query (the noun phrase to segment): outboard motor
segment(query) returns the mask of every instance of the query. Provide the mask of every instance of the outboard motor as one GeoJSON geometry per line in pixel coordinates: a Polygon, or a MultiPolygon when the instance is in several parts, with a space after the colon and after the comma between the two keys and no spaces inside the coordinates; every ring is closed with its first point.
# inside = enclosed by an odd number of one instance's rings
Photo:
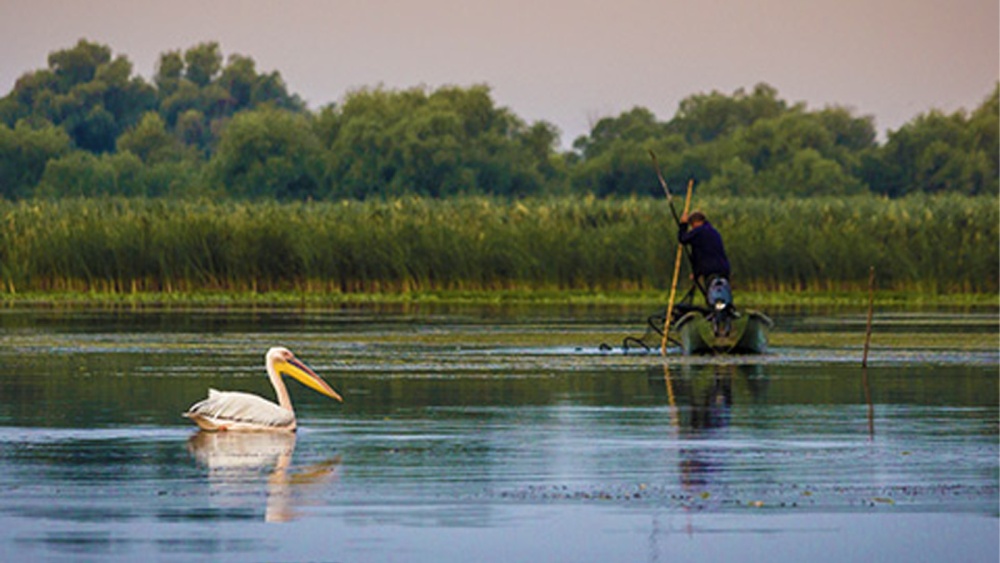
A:
{"type": "Polygon", "coordinates": [[[731,328],[731,321],[735,313],[732,294],[728,279],[721,277],[713,277],[709,283],[707,293],[709,305],[711,309],[710,315],[716,336],[728,336],[731,328]]]}

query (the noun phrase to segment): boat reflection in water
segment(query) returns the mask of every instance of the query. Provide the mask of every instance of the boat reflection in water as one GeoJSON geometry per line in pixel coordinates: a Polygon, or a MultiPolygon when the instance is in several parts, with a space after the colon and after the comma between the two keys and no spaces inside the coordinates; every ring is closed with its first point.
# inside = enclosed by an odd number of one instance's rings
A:
{"type": "MultiPolygon", "coordinates": [[[[684,488],[705,488],[724,473],[737,442],[746,439],[745,429],[731,430],[730,425],[734,403],[734,388],[738,389],[737,397],[752,404],[767,403],[769,382],[763,366],[755,364],[745,365],[728,364],[684,365],[672,369],[665,364],[650,371],[648,381],[655,393],[666,395],[668,401],[670,424],[680,445],[680,474],[684,488]]],[[[867,368],[860,374],[864,398],[867,408],[867,432],[869,440],[875,440],[874,406],[867,368]]]]}
{"type": "Polygon", "coordinates": [[[681,440],[680,455],[680,474],[684,488],[702,488],[710,484],[712,474],[721,472],[725,462],[726,448],[713,445],[712,440],[725,440],[731,417],[734,384],[745,385],[751,401],[761,400],[766,391],[767,380],[760,365],[717,364],[700,366],[687,365],[672,370],[665,363],[662,369],[650,372],[649,383],[655,389],[662,386],[668,400],[671,426],[675,429],[677,438],[681,440]]]}
{"type": "Polygon", "coordinates": [[[266,522],[287,522],[299,516],[297,508],[310,503],[308,499],[336,479],[340,460],[339,456],[318,464],[292,470],[292,459],[296,443],[296,434],[281,432],[197,432],[188,441],[188,449],[199,464],[208,469],[208,479],[215,498],[239,504],[258,498],[262,491],[266,495],[265,518],[266,522]]]}
{"type": "Polygon", "coordinates": [[[746,393],[752,402],[762,401],[767,391],[768,381],[762,366],[757,364],[744,365],[717,363],[708,365],[684,365],[671,369],[669,365],[651,368],[648,379],[651,389],[657,394],[666,394],[673,418],[675,414],[678,420],[672,420],[673,424],[683,430],[685,435],[695,435],[699,432],[727,426],[733,402],[733,386],[738,385],[746,388],[746,393]]]}

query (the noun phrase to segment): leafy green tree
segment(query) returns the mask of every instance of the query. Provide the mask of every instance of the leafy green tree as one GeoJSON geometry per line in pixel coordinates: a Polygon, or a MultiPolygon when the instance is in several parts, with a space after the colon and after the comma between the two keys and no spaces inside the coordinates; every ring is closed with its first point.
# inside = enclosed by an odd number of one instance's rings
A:
{"type": "Polygon", "coordinates": [[[0,121],[12,128],[19,119],[46,120],[62,127],[68,132],[76,147],[96,153],[113,152],[117,138],[136,125],[146,112],[157,109],[163,117],[167,128],[205,154],[214,146],[224,121],[243,109],[269,104],[302,112],[306,108],[299,98],[289,94],[279,73],[258,74],[252,59],[235,54],[224,68],[218,42],[201,43],[184,51],[168,51],[160,56],[152,86],[133,74],[132,64],[124,56],[113,57],[109,47],[81,39],[74,47],[53,52],[49,57],[49,68],[24,75],[9,95],[0,100],[0,121]],[[196,116],[200,118],[200,123],[192,123],[196,116]]]}
{"type": "Polygon", "coordinates": [[[723,162],[719,165],[717,173],[712,175],[710,181],[700,189],[699,193],[704,195],[761,194],[766,193],[755,174],[754,167],[738,156],[733,156],[728,160],[723,162]]]}
{"type": "Polygon", "coordinates": [[[547,190],[553,193],[566,191],[567,186],[568,173],[566,159],[557,153],[557,147],[560,141],[560,132],[554,125],[544,121],[540,121],[531,125],[519,138],[519,142],[525,162],[523,166],[529,169],[534,170],[540,175],[547,190]]]}
{"type": "Polygon", "coordinates": [[[209,177],[224,187],[229,194],[242,197],[258,198],[299,199],[315,198],[319,195],[322,173],[322,153],[320,145],[306,117],[283,110],[267,107],[239,113],[227,124],[221,135],[218,148],[209,163],[209,177]]]}
{"type": "Polygon", "coordinates": [[[184,113],[191,110],[197,111],[204,121],[204,112],[200,109],[203,106],[200,94],[201,90],[193,83],[187,80],[180,80],[174,88],[172,88],[171,93],[160,100],[159,110],[169,127],[173,127],[177,124],[179,116],[184,113]]]}
{"type": "Polygon", "coordinates": [[[259,78],[255,66],[255,62],[252,58],[236,54],[230,56],[227,65],[223,68],[217,83],[228,92],[234,101],[236,108],[244,108],[250,106],[259,78]]]}
{"type": "Polygon", "coordinates": [[[575,166],[571,171],[573,188],[601,197],[634,194],[659,196],[663,193],[649,154],[652,150],[657,156],[669,188],[675,191],[682,189],[686,179],[678,179],[677,171],[691,162],[684,160],[686,144],[678,134],[659,138],[651,136],[627,136],[608,142],[598,155],[588,158],[575,166]]]}
{"type": "Polygon", "coordinates": [[[598,157],[603,153],[609,151],[616,143],[625,142],[640,143],[647,140],[662,137],[666,133],[664,124],[657,121],[655,115],[646,108],[636,107],[616,117],[600,119],[592,128],[589,135],[580,137],[575,140],[573,147],[582,154],[585,159],[598,157]]]}
{"type": "Polygon", "coordinates": [[[157,87],[161,99],[166,98],[174,94],[180,84],[184,68],[184,60],[180,51],[175,50],[166,52],[161,54],[157,64],[154,81],[157,87]]]}
{"type": "Polygon", "coordinates": [[[736,132],[733,136],[731,145],[734,152],[744,160],[752,165],[755,171],[759,173],[789,161],[797,151],[806,148],[826,152],[832,143],[828,132],[818,123],[799,114],[787,114],[778,118],[761,120],[736,132]]]}
{"type": "Polygon", "coordinates": [[[155,91],[140,77],[131,77],[132,65],[125,56],[112,59],[110,48],[81,39],[75,47],[54,52],[49,56],[49,69],[25,75],[19,81],[13,92],[0,103],[0,112],[8,124],[13,120],[27,118],[47,120],[64,128],[70,135],[77,147],[94,152],[106,152],[114,149],[114,141],[121,132],[135,124],[143,113],[153,107],[156,101],[155,91]]]}
{"type": "Polygon", "coordinates": [[[227,91],[216,83],[200,88],[188,80],[182,80],[173,94],[161,101],[161,112],[164,116],[168,124],[176,125],[180,115],[192,110],[197,111],[206,120],[205,127],[210,128],[213,121],[231,116],[235,111],[235,102],[227,91]]]}
{"type": "Polygon", "coordinates": [[[185,146],[174,136],[167,131],[165,123],[157,112],[148,112],[137,126],[121,135],[117,141],[117,152],[129,152],[137,156],[145,163],[151,165],[160,163],[180,160],[186,156],[185,146]]]}
{"type": "Polygon", "coordinates": [[[856,117],[849,109],[842,107],[829,107],[814,113],[814,116],[831,136],[833,145],[848,151],[858,152],[876,148],[876,133],[873,116],[856,117]]]}
{"type": "Polygon", "coordinates": [[[305,110],[305,104],[298,96],[290,94],[284,81],[277,71],[259,75],[253,86],[249,107],[257,107],[268,104],[281,108],[300,112],[305,110]]]}
{"type": "Polygon", "coordinates": [[[113,149],[118,131],[114,115],[109,112],[100,104],[89,108],[80,107],[79,112],[75,112],[67,117],[63,124],[67,128],[77,147],[95,153],[107,152],[113,149]]]}
{"type": "Polygon", "coordinates": [[[836,161],[823,156],[817,149],[805,148],[795,152],[790,160],[761,175],[760,183],[765,185],[773,193],[783,196],[794,196],[801,197],[834,195],[839,196],[854,195],[862,192],[864,187],[858,179],[852,176],[836,161]]]}
{"type": "Polygon", "coordinates": [[[24,74],[17,81],[12,91],[0,101],[0,121],[12,128],[20,119],[35,118],[51,122],[54,116],[52,108],[53,99],[56,93],[57,81],[54,73],[49,70],[45,69],[24,74]]]}
{"type": "Polygon", "coordinates": [[[318,135],[329,151],[327,169],[333,197],[360,197],[414,193],[436,197],[464,193],[487,193],[507,195],[538,193],[546,182],[560,173],[559,160],[552,157],[558,137],[554,128],[544,123],[528,126],[506,109],[496,107],[486,85],[468,88],[447,87],[431,92],[418,88],[403,91],[363,90],[351,93],[340,106],[325,108],[316,121],[318,135]]]}
{"type": "Polygon", "coordinates": [[[759,120],[776,118],[790,109],[785,101],[779,99],[776,89],[764,83],[755,86],[752,92],[748,93],[743,88],[736,90],[730,97],[715,91],[708,94],[697,94],[682,100],[675,116],[667,125],[670,131],[681,135],[691,144],[707,143],[730,134],[759,120]]]}
{"type": "Polygon", "coordinates": [[[156,79],[161,97],[159,111],[164,118],[168,129],[172,129],[182,141],[207,155],[217,141],[217,133],[223,129],[225,122],[238,112],[267,105],[299,112],[305,112],[305,106],[297,96],[289,94],[279,73],[258,74],[252,58],[236,54],[230,56],[228,63],[224,67],[218,43],[202,43],[184,52],[172,51],[161,55],[156,79]]]}
{"type": "Polygon", "coordinates": [[[96,197],[113,195],[124,196],[141,196],[146,195],[143,164],[136,156],[130,153],[96,155],[85,151],[73,151],[61,157],[49,161],[38,188],[38,195],[45,197],[96,197]]]}
{"type": "Polygon", "coordinates": [[[155,108],[157,97],[155,89],[142,78],[133,75],[133,65],[127,58],[119,56],[109,63],[99,67],[93,83],[100,85],[100,102],[115,119],[116,129],[119,134],[138,123],[143,114],[155,108]]]}
{"type": "Polygon", "coordinates": [[[42,176],[48,161],[68,153],[70,149],[70,139],[63,129],[48,124],[40,128],[31,127],[27,121],[21,120],[14,129],[0,123],[0,197],[8,199],[20,199],[32,195],[35,187],[42,176]]]}
{"type": "MultiPolygon", "coordinates": [[[[725,178],[725,184],[737,195],[777,195],[781,196],[842,195],[857,193],[863,189],[863,184],[851,174],[859,161],[856,152],[841,144],[854,142],[863,148],[865,144],[850,136],[841,136],[827,127],[828,123],[851,124],[851,118],[840,110],[821,112],[806,112],[799,107],[776,118],[761,119],[746,127],[737,130],[725,144],[726,150],[721,151],[723,162],[728,162],[730,174],[725,178]],[[754,180],[745,187],[733,185],[734,172],[741,170],[740,174],[745,176],[745,169],[735,167],[737,162],[747,164],[753,169],[754,180]]],[[[721,184],[711,183],[713,191],[721,189],[721,184]]]]}
{"type": "Polygon", "coordinates": [[[84,39],[80,39],[75,47],[56,51],[50,54],[48,58],[49,68],[54,74],[58,82],[56,90],[62,93],[68,92],[74,86],[92,81],[101,65],[105,65],[111,61],[111,49],[107,46],[89,42],[84,39]]]}
{"type": "Polygon", "coordinates": [[[214,80],[221,69],[223,59],[217,42],[209,42],[199,44],[184,51],[185,77],[199,87],[204,87],[214,80]]]}
{"type": "Polygon", "coordinates": [[[213,132],[210,124],[202,112],[196,109],[189,109],[180,114],[177,118],[175,128],[175,135],[187,146],[197,150],[203,154],[207,154],[209,147],[214,139],[213,132]]]}
{"type": "Polygon", "coordinates": [[[571,170],[574,188],[598,195],[661,193],[646,153],[650,150],[657,152],[668,186],[679,187],[691,180],[708,191],[721,194],[800,195],[817,193],[836,194],[855,193],[864,186],[856,177],[865,154],[875,149],[875,131],[870,117],[857,118],[844,108],[829,108],[811,113],[801,104],[791,106],[779,98],[776,91],[766,84],[758,84],[750,94],[741,89],[730,96],[717,93],[695,95],[683,101],[676,116],[668,123],[659,123],[647,109],[636,108],[617,117],[599,120],[588,136],[578,139],[573,145],[582,158],[575,162],[571,170]]]}
{"type": "Polygon", "coordinates": [[[998,124],[1000,117],[998,98],[999,86],[970,116],[963,111],[947,114],[935,110],[920,115],[897,130],[889,133],[887,142],[878,152],[877,156],[866,160],[864,176],[874,191],[895,197],[914,192],[951,192],[971,194],[997,193],[1000,188],[1000,170],[998,146],[998,124]]]}
{"type": "Polygon", "coordinates": [[[145,164],[141,177],[141,181],[146,195],[150,197],[195,198],[213,197],[217,198],[223,195],[220,190],[211,188],[205,184],[203,176],[203,167],[199,161],[187,159],[183,160],[158,162],[154,164],[145,164]]]}
{"type": "Polygon", "coordinates": [[[38,195],[49,198],[72,196],[78,197],[104,195],[113,190],[114,183],[113,172],[109,167],[101,166],[100,158],[90,153],[83,151],[73,151],[59,158],[50,160],[47,164],[39,186],[37,190],[38,195]]]}
{"type": "Polygon", "coordinates": [[[971,116],[970,125],[973,146],[977,149],[977,158],[983,161],[981,165],[976,167],[976,176],[972,179],[975,185],[969,189],[969,193],[995,194],[1000,193],[1000,82],[997,88],[971,116]]]}
{"type": "Polygon", "coordinates": [[[135,155],[127,151],[119,153],[102,155],[103,160],[106,160],[115,173],[115,184],[112,195],[131,197],[144,197],[149,195],[147,183],[147,176],[150,169],[135,155]]]}

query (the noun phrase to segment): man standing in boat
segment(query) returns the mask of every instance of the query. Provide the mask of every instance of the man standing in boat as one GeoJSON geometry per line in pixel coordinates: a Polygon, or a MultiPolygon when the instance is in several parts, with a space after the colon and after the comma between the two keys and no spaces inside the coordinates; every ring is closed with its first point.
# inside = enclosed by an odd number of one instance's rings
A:
{"type": "Polygon", "coordinates": [[[714,228],[701,211],[694,211],[690,215],[682,214],[679,235],[679,242],[690,246],[692,267],[694,276],[703,278],[708,282],[713,277],[722,277],[728,279],[730,275],[730,266],[720,233],[714,228]]]}
{"type": "Polygon", "coordinates": [[[692,272],[695,279],[702,278],[707,288],[707,299],[709,307],[716,313],[716,321],[723,320],[718,317],[728,317],[728,314],[717,314],[723,312],[730,313],[732,308],[732,296],[729,283],[730,273],[730,266],[720,233],[714,228],[701,211],[695,211],[690,214],[682,214],[678,241],[689,246],[692,265],[692,272]]]}

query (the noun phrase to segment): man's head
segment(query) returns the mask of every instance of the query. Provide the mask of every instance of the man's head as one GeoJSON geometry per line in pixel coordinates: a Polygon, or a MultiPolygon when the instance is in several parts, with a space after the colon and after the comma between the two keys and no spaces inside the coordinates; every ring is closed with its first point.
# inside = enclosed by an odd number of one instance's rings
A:
{"type": "Polygon", "coordinates": [[[696,210],[689,215],[688,220],[689,224],[693,227],[697,227],[706,222],[707,219],[704,213],[696,210]]]}

